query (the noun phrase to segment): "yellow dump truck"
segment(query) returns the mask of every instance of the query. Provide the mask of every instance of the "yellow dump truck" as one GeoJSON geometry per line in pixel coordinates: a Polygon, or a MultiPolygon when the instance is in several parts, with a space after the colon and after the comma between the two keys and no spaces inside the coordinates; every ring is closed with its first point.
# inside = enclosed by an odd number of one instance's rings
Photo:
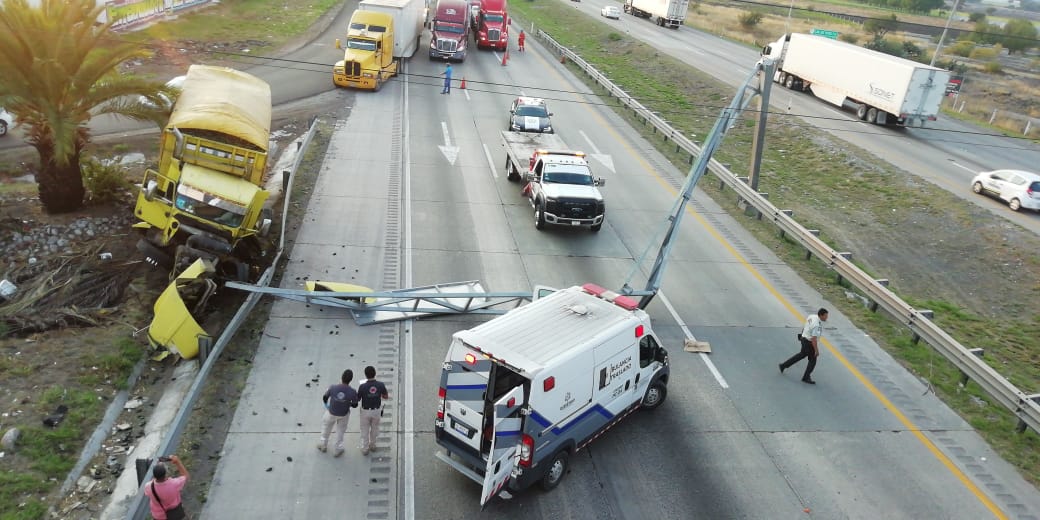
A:
{"type": "Polygon", "coordinates": [[[266,171],[272,109],[270,88],[267,83],[249,74],[229,68],[199,65],[191,65],[169,120],[161,136],[158,170],[147,170],[136,202],[135,215],[139,221],[132,226],[142,234],[137,247],[151,263],[178,273],[200,258],[213,264],[216,278],[253,281],[270,261],[272,244],[266,239],[273,216],[264,206],[270,194],[261,187],[266,171]]]}
{"type": "Polygon", "coordinates": [[[346,41],[336,40],[336,49],[344,49],[344,59],[333,66],[333,81],[336,86],[358,88],[378,91],[383,84],[398,73],[401,59],[411,57],[418,47],[424,24],[424,3],[420,0],[362,0],[350,20],[346,41]]]}

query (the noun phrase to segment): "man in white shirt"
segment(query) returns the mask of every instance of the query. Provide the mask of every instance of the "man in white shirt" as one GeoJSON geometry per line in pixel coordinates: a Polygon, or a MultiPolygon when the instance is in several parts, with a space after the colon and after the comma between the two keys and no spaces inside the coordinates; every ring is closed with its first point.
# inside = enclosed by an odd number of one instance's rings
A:
{"type": "Polygon", "coordinates": [[[816,314],[808,316],[801,332],[798,336],[801,346],[801,351],[779,365],[780,373],[805,358],[809,359],[802,379],[804,383],[815,385],[815,381],[811,378],[819,353],[818,341],[823,331],[822,325],[828,318],[828,309],[820,308],[816,314]]]}

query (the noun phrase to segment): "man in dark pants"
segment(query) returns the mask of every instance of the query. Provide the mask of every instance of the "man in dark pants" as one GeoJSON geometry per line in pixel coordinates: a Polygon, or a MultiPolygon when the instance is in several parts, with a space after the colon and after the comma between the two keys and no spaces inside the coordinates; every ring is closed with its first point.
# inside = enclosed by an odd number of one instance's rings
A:
{"type": "Polygon", "coordinates": [[[808,316],[801,332],[798,337],[801,344],[801,351],[779,365],[779,369],[781,373],[804,358],[808,358],[807,366],[801,381],[810,384],[816,384],[811,375],[814,369],[819,355],[818,342],[823,330],[822,325],[828,318],[828,309],[820,308],[816,314],[808,316]]]}

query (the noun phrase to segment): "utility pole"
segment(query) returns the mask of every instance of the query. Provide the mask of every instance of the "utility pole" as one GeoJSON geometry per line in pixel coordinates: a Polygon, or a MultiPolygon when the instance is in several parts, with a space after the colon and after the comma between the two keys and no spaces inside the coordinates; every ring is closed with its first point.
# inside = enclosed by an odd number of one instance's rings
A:
{"type": "Polygon", "coordinates": [[[759,116],[756,121],[754,136],[751,152],[752,154],[749,175],[749,184],[752,189],[757,192],[758,188],[762,157],[764,151],[766,127],[768,118],[769,98],[775,66],[773,60],[765,60],[759,74],[758,98],[759,102],[759,116]]]}
{"type": "Polygon", "coordinates": [[[934,67],[940,54],[942,48],[950,25],[960,3],[960,0],[954,0],[954,4],[946,23],[943,32],[942,32],[936,49],[929,65],[934,67]]]}

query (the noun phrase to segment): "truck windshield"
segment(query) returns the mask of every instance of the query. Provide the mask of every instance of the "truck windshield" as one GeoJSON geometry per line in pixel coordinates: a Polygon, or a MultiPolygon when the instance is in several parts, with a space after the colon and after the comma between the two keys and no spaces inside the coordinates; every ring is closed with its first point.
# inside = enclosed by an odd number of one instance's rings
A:
{"type": "Polygon", "coordinates": [[[350,38],[347,42],[347,48],[354,49],[372,51],[376,51],[376,42],[371,40],[367,40],[356,38],[350,38]]]}
{"type": "Polygon", "coordinates": [[[214,195],[187,185],[183,184],[178,186],[175,204],[178,209],[200,218],[222,225],[230,227],[237,227],[241,225],[247,211],[246,207],[235,202],[226,200],[214,195]]]}
{"type": "Polygon", "coordinates": [[[545,106],[537,105],[519,105],[516,110],[516,115],[528,117],[549,117],[545,106]]]}
{"type": "Polygon", "coordinates": [[[504,21],[502,15],[500,14],[485,14],[484,17],[485,21],[490,22],[500,22],[504,21]]]}
{"type": "Polygon", "coordinates": [[[434,31],[439,32],[462,34],[465,32],[465,28],[462,24],[443,22],[439,21],[435,21],[434,27],[434,31]]]}
{"type": "Polygon", "coordinates": [[[552,183],[593,186],[594,180],[587,170],[581,169],[574,169],[570,170],[553,168],[547,170],[543,175],[542,182],[547,183],[552,183]]]}

